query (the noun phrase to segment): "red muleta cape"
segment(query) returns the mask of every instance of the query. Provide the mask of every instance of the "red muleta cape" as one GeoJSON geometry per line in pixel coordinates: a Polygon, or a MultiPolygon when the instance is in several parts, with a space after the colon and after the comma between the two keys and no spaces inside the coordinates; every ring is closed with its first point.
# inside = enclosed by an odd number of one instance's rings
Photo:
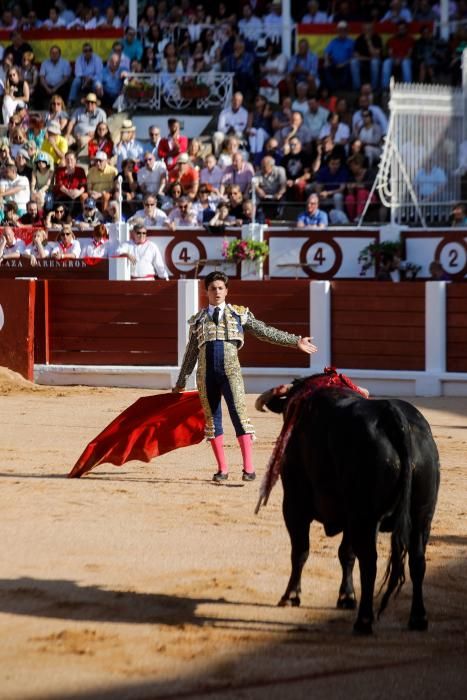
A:
{"type": "Polygon", "coordinates": [[[118,416],[95,438],[90,442],[68,475],[68,478],[79,478],[100,464],[107,462],[119,466],[131,460],[150,462],[153,458],[178,448],[196,444],[202,441],[204,437],[205,420],[197,390],[180,393],[169,393],[140,398],[118,416]]]}

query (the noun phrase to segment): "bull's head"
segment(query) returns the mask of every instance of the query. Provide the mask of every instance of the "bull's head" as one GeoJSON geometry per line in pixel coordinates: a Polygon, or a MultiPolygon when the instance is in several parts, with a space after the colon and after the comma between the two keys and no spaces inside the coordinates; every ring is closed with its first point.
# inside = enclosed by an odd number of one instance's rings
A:
{"type": "Polygon", "coordinates": [[[283,413],[287,402],[288,395],[292,386],[291,384],[282,384],[264,392],[256,399],[255,406],[256,409],[261,412],[266,412],[266,408],[275,413],[283,413]]]}

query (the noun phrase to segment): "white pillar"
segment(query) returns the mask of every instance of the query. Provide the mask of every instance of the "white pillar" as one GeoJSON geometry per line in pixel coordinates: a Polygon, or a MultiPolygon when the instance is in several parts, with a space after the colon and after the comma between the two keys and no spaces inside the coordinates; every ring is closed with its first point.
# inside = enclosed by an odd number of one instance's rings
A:
{"type": "Polygon", "coordinates": [[[129,11],[128,13],[129,25],[135,29],[137,29],[138,23],[138,0],[129,0],[129,11]]]}
{"type": "MultiPolygon", "coordinates": [[[[127,258],[109,257],[109,280],[126,281],[130,281],[130,264],[127,258]]],[[[109,237],[112,244],[112,252],[114,253],[120,245],[129,239],[129,227],[127,223],[121,221],[117,224],[112,224],[108,225],[109,237]]]]}
{"type": "Polygon", "coordinates": [[[439,396],[442,392],[440,375],[446,371],[446,282],[430,281],[425,284],[425,372],[416,382],[416,394],[423,396],[439,396]]]}
{"type": "Polygon", "coordinates": [[[292,28],[291,5],[290,0],[282,0],[282,53],[289,59],[291,55],[291,42],[292,28]]]}
{"type": "Polygon", "coordinates": [[[313,338],[314,344],[318,347],[318,351],[310,356],[310,369],[315,373],[321,373],[325,367],[331,365],[331,285],[330,281],[311,281],[309,288],[310,310],[310,334],[313,338]]]}
{"type": "MultiPolygon", "coordinates": [[[[180,279],[177,283],[178,321],[177,335],[178,339],[178,365],[181,365],[185,351],[189,338],[189,328],[187,320],[199,310],[199,281],[196,279],[180,279]]],[[[187,382],[187,389],[191,389],[195,388],[194,372],[187,382]]]]}

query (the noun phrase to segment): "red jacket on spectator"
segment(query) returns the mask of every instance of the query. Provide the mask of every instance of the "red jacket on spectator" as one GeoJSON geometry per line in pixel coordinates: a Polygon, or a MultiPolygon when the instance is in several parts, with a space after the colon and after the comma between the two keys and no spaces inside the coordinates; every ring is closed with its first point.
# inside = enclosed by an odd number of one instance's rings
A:
{"type": "Polygon", "coordinates": [[[74,189],[87,188],[87,181],[85,172],[83,168],[77,166],[72,174],[68,174],[65,166],[56,168],[55,177],[54,194],[56,199],[67,199],[67,197],[61,192],[60,187],[64,186],[68,189],[74,189]]]}

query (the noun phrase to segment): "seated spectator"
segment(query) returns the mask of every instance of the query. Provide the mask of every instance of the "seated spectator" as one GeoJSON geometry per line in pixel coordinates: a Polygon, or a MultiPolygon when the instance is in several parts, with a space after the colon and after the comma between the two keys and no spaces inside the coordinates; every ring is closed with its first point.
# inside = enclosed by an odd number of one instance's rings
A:
{"type": "Polygon", "coordinates": [[[79,201],[84,198],[87,187],[87,183],[86,174],[83,168],[77,165],[76,154],[73,150],[69,150],[65,156],[65,165],[57,168],[55,175],[54,194],[55,199],[71,204],[79,201]]]}
{"type": "Polygon", "coordinates": [[[17,66],[13,66],[7,71],[4,89],[2,112],[4,124],[8,124],[18,105],[27,105],[29,101],[29,86],[27,82],[23,80],[21,71],[17,66]]]}
{"type": "Polygon", "coordinates": [[[257,81],[255,66],[255,57],[253,53],[247,50],[245,41],[238,37],[234,42],[233,53],[223,60],[223,68],[226,72],[230,72],[234,73],[234,90],[241,92],[242,96],[251,97],[257,81]]]}
{"type": "Polygon", "coordinates": [[[45,117],[44,121],[45,125],[49,124],[51,122],[59,122],[62,134],[66,135],[66,128],[69,122],[69,118],[63,98],[59,94],[55,94],[50,98],[49,110],[45,117]]]}
{"type": "Polygon", "coordinates": [[[352,121],[353,111],[350,110],[348,106],[347,99],[344,97],[339,97],[336,103],[336,108],[335,112],[339,117],[339,121],[349,127],[349,131],[352,126],[352,121]]]}
{"type": "Polygon", "coordinates": [[[64,21],[59,15],[56,7],[52,5],[48,12],[48,18],[42,23],[42,27],[49,30],[54,29],[62,29],[66,26],[64,21]]]}
{"type": "Polygon", "coordinates": [[[183,195],[183,190],[181,184],[176,181],[168,185],[166,192],[161,198],[160,207],[165,213],[172,211],[176,207],[179,200],[183,195]]]}
{"type": "Polygon", "coordinates": [[[361,94],[358,99],[359,109],[354,114],[352,118],[352,132],[355,137],[358,134],[359,130],[364,123],[362,113],[368,111],[371,113],[374,124],[378,125],[381,129],[382,135],[386,135],[388,128],[388,120],[382,109],[378,105],[371,104],[369,95],[365,94],[361,94]]]}
{"type": "Polygon", "coordinates": [[[3,226],[9,226],[15,228],[21,225],[19,219],[18,207],[17,203],[13,201],[10,201],[5,204],[3,214],[3,226]]]}
{"type": "Polygon", "coordinates": [[[128,259],[131,266],[131,280],[137,280],[146,281],[155,279],[156,274],[158,278],[168,280],[169,276],[159,248],[156,243],[147,239],[147,232],[146,227],[142,224],[135,224],[131,231],[132,240],[126,242],[118,247],[117,254],[128,259]]]}
{"type": "Polygon", "coordinates": [[[155,195],[149,194],[144,197],[143,204],[144,208],[136,211],[135,214],[127,221],[130,225],[137,221],[143,223],[146,228],[158,228],[164,226],[167,221],[167,214],[161,209],[157,207],[157,201],[155,195]]]}
{"type": "Polygon", "coordinates": [[[137,35],[136,29],[134,27],[128,26],[125,31],[125,35],[123,43],[123,52],[130,60],[137,59],[139,62],[142,58],[143,52],[143,45],[137,35]]]}
{"type": "Polygon", "coordinates": [[[243,106],[243,94],[240,92],[235,92],[232,98],[231,107],[223,109],[219,114],[217,126],[217,130],[213,135],[213,145],[215,154],[218,155],[226,137],[231,136],[236,136],[239,141],[244,140],[249,118],[248,112],[243,106]]]}
{"type": "Polygon", "coordinates": [[[344,195],[349,177],[349,171],[335,151],[330,156],[328,163],[322,165],[315,174],[316,190],[319,195],[321,206],[331,208],[330,219],[332,224],[348,223],[348,219],[344,212],[344,195]]]}
{"type": "Polygon", "coordinates": [[[383,45],[380,35],[375,32],[372,22],[365,22],[362,28],[362,32],[357,38],[354,45],[354,53],[351,61],[352,83],[355,90],[359,90],[362,83],[371,82],[372,90],[379,90],[380,75],[383,45]]]}
{"type": "Polygon", "coordinates": [[[16,154],[14,160],[17,170],[18,175],[27,177],[30,184],[32,180],[32,168],[28,164],[28,152],[24,149],[20,149],[16,154]]]}
{"type": "Polygon", "coordinates": [[[225,140],[222,146],[222,149],[218,159],[218,163],[219,167],[223,170],[228,166],[232,165],[233,160],[233,156],[238,152],[240,148],[240,144],[238,138],[235,136],[228,136],[225,140]]]}
{"type": "Polygon", "coordinates": [[[291,116],[292,110],[291,106],[292,104],[292,98],[288,96],[284,96],[281,100],[279,110],[273,112],[272,119],[272,128],[274,133],[285,127],[290,123],[291,116]]]}
{"type": "Polygon", "coordinates": [[[19,259],[24,252],[25,248],[24,242],[20,239],[16,238],[14,230],[9,226],[5,226],[3,233],[0,233],[0,264],[8,260],[19,259]]]}
{"type": "Polygon", "coordinates": [[[23,55],[21,66],[23,80],[26,81],[29,87],[29,101],[31,104],[35,104],[36,89],[38,84],[39,73],[38,70],[34,64],[34,53],[31,51],[26,51],[23,55]]]}
{"type": "Polygon", "coordinates": [[[215,202],[216,201],[214,197],[212,188],[208,185],[200,185],[197,199],[193,204],[192,209],[196,216],[198,225],[206,225],[216,213],[215,202]]]}
{"type": "Polygon", "coordinates": [[[443,52],[439,49],[437,40],[433,37],[433,31],[429,24],[421,27],[420,37],[415,41],[413,53],[413,59],[416,69],[417,81],[423,83],[434,83],[436,78],[436,74],[441,62],[444,58],[443,52]]]}
{"type": "Polygon", "coordinates": [[[388,39],[386,45],[386,49],[388,57],[384,60],[382,71],[382,89],[388,91],[391,77],[395,71],[402,73],[397,79],[409,84],[412,80],[412,56],[415,42],[412,36],[409,34],[407,22],[401,20],[398,22],[397,33],[388,39]]]}
{"type": "Polygon", "coordinates": [[[327,122],[330,112],[325,107],[321,106],[316,95],[314,95],[308,99],[308,112],[304,116],[304,124],[308,127],[312,141],[318,139],[322,129],[327,122]]]}
{"type": "Polygon", "coordinates": [[[346,124],[340,121],[340,116],[336,113],[330,113],[327,120],[327,124],[322,127],[319,135],[320,141],[327,136],[330,136],[335,146],[336,145],[347,146],[350,138],[350,129],[346,124]]]}
{"type": "Polygon", "coordinates": [[[68,150],[68,143],[66,138],[62,136],[60,126],[58,122],[49,122],[46,128],[46,134],[41,147],[41,152],[50,155],[55,166],[65,164],[65,156],[68,150]]]}
{"type": "Polygon", "coordinates": [[[222,232],[226,226],[231,225],[235,225],[235,219],[231,216],[228,203],[224,200],[220,200],[216,206],[216,210],[213,217],[209,221],[209,229],[212,233],[212,228],[218,229],[218,232],[222,232]]]}
{"type": "Polygon", "coordinates": [[[280,165],[284,154],[282,150],[279,146],[277,139],[272,136],[265,144],[264,150],[262,156],[270,156],[273,158],[276,165],[280,165]]]}
{"type": "Polygon", "coordinates": [[[204,165],[203,150],[201,140],[197,138],[192,138],[189,143],[187,152],[191,163],[199,172],[204,165]]]}
{"type": "Polygon", "coordinates": [[[169,118],[168,123],[169,135],[160,140],[158,154],[165,162],[169,172],[175,167],[178,158],[181,153],[186,153],[188,148],[188,138],[181,134],[180,121],[174,118],[169,118]]]}
{"type": "Polygon", "coordinates": [[[237,185],[230,185],[226,190],[226,194],[228,199],[230,214],[235,220],[240,220],[242,216],[243,212],[243,203],[244,199],[240,187],[237,185]]]}
{"type": "Polygon", "coordinates": [[[91,93],[95,94],[97,103],[97,96],[102,97],[102,80],[103,66],[102,59],[96,54],[94,54],[91,44],[86,42],[83,45],[82,53],[78,56],[75,62],[74,75],[71,86],[68,101],[72,105],[78,102],[79,94],[91,93]]]}
{"type": "Polygon", "coordinates": [[[265,224],[265,217],[263,211],[260,207],[256,207],[250,199],[248,199],[243,201],[242,208],[242,215],[238,225],[246,225],[255,223],[260,224],[265,224]]]}
{"type": "Polygon", "coordinates": [[[5,53],[11,53],[13,56],[13,64],[17,66],[21,65],[24,53],[32,51],[32,47],[29,43],[25,42],[21,33],[16,27],[15,29],[11,34],[11,44],[6,46],[5,53]]]}
{"type": "Polygon", "coordinates": [[[143,195],[149,195],[156,196],[164,192],[168,177],[167,168],[163,160],[157,160],[151,151],[147,151],[144,155],[144,167],[140,168],[137,174],[137,179],[138,185],[143,195]]]}
{"type": "Polygon", "coordinates": [[[461,203],[454,205],[451,214],[451,227],[467,227],[467,217],[465,205],[461,203]]]}
{"type": "Polygon", "coordinates": [[[69,87],[69,83],[71,76],[71,67],[69,61],[61,57],[61,48],[57,45],[52,45],[49,51],[49,59],[44,60],[41,65],[39,73],[39,81],[37,89],[37,97],[38,103],[51,101],[58,95],[63,100],[67,98],[69,87]]]}
{"type": "Polygon", "coordinates": [[[104,223],[101,223],[94,226],[92,233],[92,239],[90,243],[81,248],[81,258],[95,258],[104,259],[109,257],[110,249],[110,244],[107,229],[104,223]]]}
{"type": "Polygon", "coordinates": [[[122,21],[120,17],[116,14],[116,11],[113,5],[109,4],[105,9],[105,11],[97,20],[97,27],[103,29],[120,29],[122,26],[122,21]]]}
{"type": "Polygon", "coordinates": [[[83,201],[81,211],[73,220],[74,223],[78,224],[81,229],[92,228],[96,225],[103,222],[103,216],[97,208],[96,201],[91,197],[89,197],[83,201]]]}
{"type": "Polygon", "coordinates": [[[281,47],[280,42],[274,41],[268,38],[266,44],[267,56],[265,62],[261,64],[259,69],[261,77],[260,84],[260,94],[262,94],[272,101],[278,102],[280,97],[288,94],[287,72],[288,66],[288,62],[287,58],[281,51],[281,47]]]}
{"type": "Polygon", "coordinates": [[[51,253],[51,257],[58,260],[79,259],[81,251],[81,246],[69,224],[65,224],[62,229],[57,235],[56,244],[52,249],[51,253]]]}
{"type": "Polygon", "coordinates": [[[220,195],[220,191],[221,183],[224,171],[217,165],[217,160],[214,154],[209,154],[205,159],[205,167],[200,170],[200,185],[209,185],[212,189],[213,195],[220,195]]]}
{"type": "Polygon", "coordinates": [[[280,148],[284,149],[294,137],[298,138],[305,149],[311,144],[311,134],[307,126],[304,125],[303,116],[298,110],[291,113],[290,123],[274,134],[274,136],[277,140],[280,148]]]}
{"type": "Polygon", "coordinates": [[[224,194],[227,186],[233,184],[238,185],[244,195],[250,190],[251,182],[255,174],[253,166],[249,162],[245,161],[242,152],[236,152],[232,159],[232,165],[225,168],[221,184],[221,194],[224,194]]]}
{"type": "Polygon", "coordinates": [[[55,203],[53,209],[47,214],[46,219],[46,228],[49,229],[51,228],[56,229],[62,229],[65,224],[70,224],[72,220],[71,216],[68,210],[64,204],[60,203],[55,203]]]}
{"type": "Polygon", "coordinates": [[[320,10],[319,0],[309,0],[307,3],[307,13],[302,17],[301,22],[303,24],[321,24],[328,23],[330,20],[326,12],[320,10]]]}
{"type": "Polygon", "coordinates": [[[31,199],[26,206],[26,213],[22,215],[19,219],[19,224],[27,226],[39,226],[43,227],[45,223],[43,212],[39,210],[37,202],[31,199]]]}
{"type": "Polygon", "coordinates": [[[189,197],[185,196],[180,197],[176,207],[169,212],[167,226],[172,230],[182,227],[196,227],[198,224],[196,214],[192,209],[192,201],[189,197]]]}
{"type": "Polygon", "coordinates": [[[363,146],[364,153],[367,158],[370,165],[375,164],[379,159],[382,152],[382,132],[380,126],[374,123],[371,111],[369,109],[366,111],[362,111],[363,124],[359,129],[357,135],[363,146]]]}
{"type": "Polygon", "coordinates": [[[308,90],[313,93],[318,89],[320,82],[318,74],[318,57],[312,52],[306,39],[300,39],[297,51],[289,60],[288,67],[287,82],[290,96],[295,94],[295,87],[298,82],[307,82],[308,90]]]}
{"type": "Polygon", "coordinates": [[[350,68],[351,62],[354,52],[354,40],[348,37],[348,26],[347,22],[342,20],[337,23],[337,36],[331,40],[325,48],[324,55],[326,82],[327,87],[332,91],[346,89],[351,83],[351,72],[350,68]]]}
{"type": "Polygon", "coordinates": [[[381,20],[383,22],[391,22],[398,25],[400,21],[404,21],[407,23],[412,21],[412,14],[409,8],[402,5],[401,0],[392,0],[389,7],[387,11],[383,16],[381,20]]]}
{"type": "Polygon", "coordinates": [[[139,188],[137,180],[137,173],[136,164],[133,159],[125,159],[122,164],[122,182],[121,187],[123,206],[123,213],[128,217],[134,210],[133,203],[142,198],[142,194],[139,188]]]}
{"type": "Polygon", "coordinates": [[[196,198],[199,185],[199,172],[190,164],[188,153],[183,153],[178,157],[176,166],[169,174],[169,182],[173,182],[176,181],[180,183],[183,189],[183,194],[193,200],[196,198]]]}
{"type": "Polygon", "coordinates": [[[252,7],[249,3],[243,4],[242,13],[242,17],[238,22],[238,29],[241,36],[249,40],[254,45],[262,35],[263,31],[263,23],[261,19],[253,13],[252,7]]]}
{"type": "Polygon", "coordinates": [[[306,189],[312,180],[313,175],[312,170],[313,158],[311,154],[304,151],[299,137],[293,137],[288,143],[284,150],[285,154],[281,162],[281,166],[285,169],[287,181],[287,198],[296,201],[304,201],[306,189]]]}
{"type": "Polygon", "coordinates": [[[104,151],[106,154],[109,161],[114,155],[114,145],[108,124],[105,121],[98,124],[92,137],[88,143],[88,155],[90,160],[93,159],[98,151],[104,151]]]}
{"type": "Polygon", "coordinates": [[[161,139],[161,133],[159,127],[156,125],[151,125],[148,130],[148,134],[150,143],[150,148],[155,157],[159,157],[158,154],[158,149],[161,139]]]}
{"type": "MultiPolygon", "coordinates": [[[[350,171],[350,176],[346,188],[345,205],[348,217],[353,222],[358,222],[367,204],[374,182],[376,175],[376,170],[368,168],[362,155],[355,155],[346,160],[350,171]]],[[[373,194],[369,203],[374,204],[378,202],[377,196],[373,194]]]]}
{"type": "Polygon", "coordinates": [[[248,137],[249,148],[253,161],[259,164],[265,143],[272,133],[272,111],[270,105],[265,98],[261,94],[256,96],[254,104],[254,108],[248,115],[248,120],[247,127],[245,131],[248,137]]]}
{"type": "Polygon", "coordinates": [[[13,158],[11,157],[9,143],[9,139],[6,137],[2,137],[0,140],[0,179],[4,177],[7,165],[14,162],[13,158]]]}
{"type": "Polygon", "coordinates": [[[287,184],[285,169],[281,166],[275,165],[274,159],[270,156],[265,156],[261,162],[261,169],[258,176],[255,180],[254,187],[264,209],[266,215],[274,216],[278,214],[278,209],[275,205],[270,207],[271,202],[280,202],[283,198],[286,192],[287,184]]]}
{"type": "Polygon", "coordinates": [[[306,204],[306,211],[298,216],[297,221],[297,227],[307,227],[319,229],[328,228],[328,216],[326,212],[319,209],[319,198],[318,194],[314,193],[309,195],[306,204]]]}
{"type": "Polygon", "coordinates": [[[12,201],[17,204],[19,217],[25,212],[27,203],[30,199],[30,185],[28,179],[24,176],[17,175],[17,169],[15,163],[8,163],[5,169],[5,177],[0,180],[0,198],[5,203],[12,201]]]}
{"type": "Polygon", "coordinates": [[[115,152],[117,156],[117,168],[120,173],[121,172],[123,161],[131,158],[139,167],[142,163],[145,149],[142,143],[136,139],[136,128],[130,119],[125,119],[122,123],[120,131],[120,138],[115,147],[115,152]]]}
{"type": "MultiPolygon", "coordinates": [[[[31,113],[29,116],[29,127],[26,133],[26,141],[30,140],[34,140],[36,144],[38,150],[40,150],[43,142],[46,135],[46,131],[44,127],[44,121],[41,115],[37,113],[31,113]]],[[[26,144],[23,146],[26,147],[26,144]]]]}
{"type": "Polygon", "coordinates": [[[122,92],[124,80],[129,74],[121,64],[121,59],[119,53],[112,53],[103,69],[102,76],[102,85],[103,91],[102,98],[104,106],[110,109],[122,92]]]}
{"type": "Polygon", "coordinates": [[[432,160],[428,159],[425,163],[417,172],[414,178],[414,188],[421,202],[426,202],[431,201],[435,202],[440,199],[440,195],[447,183],[447,175],[444,169],[439,166],[436,166],[432,160]]]}
{"type": "Polygon", "coordinates": [[[98,124],[107,121],[106,115],[103,109],[98,106],[100,103],[95,93],[88,93],[84,99],[84,105],[75,110],[66,128],[66,136],[70,142],[72,137],[76,142],[77,146],[79,150],[85,146],[92,137],[98,124]]]}
{"type": "Polygon", "coordinates": [[[292,111],[299,111],[305,120],[307,114],[309,113],[308,96],[309,95],[308,84],[304,82],[299,82],[296,86],[296,96],[291,105],[292,111]]]}
{"type": "Polygon", "coordinates": [[[87,190],[90,197],[101,205],[101,211],[105,212],[109,201],[113,198],[116,185],[116,179],[118,175],[117,169],[108,163],[107,154],[103,151],[98,151],[94,157],[93,164],[89,169],[87,175],[87,190]]]}
{"type": "Polygon", "coordinates": [[[34,231],[31,243],[27,245],[23,253],[24,256],[28,258],[31,266],[36,266],[38,260],[41,260],[49,258],[51,253],[52,247],[48,242],[48,233],[43,229],[38,229],[34,231]]]}

